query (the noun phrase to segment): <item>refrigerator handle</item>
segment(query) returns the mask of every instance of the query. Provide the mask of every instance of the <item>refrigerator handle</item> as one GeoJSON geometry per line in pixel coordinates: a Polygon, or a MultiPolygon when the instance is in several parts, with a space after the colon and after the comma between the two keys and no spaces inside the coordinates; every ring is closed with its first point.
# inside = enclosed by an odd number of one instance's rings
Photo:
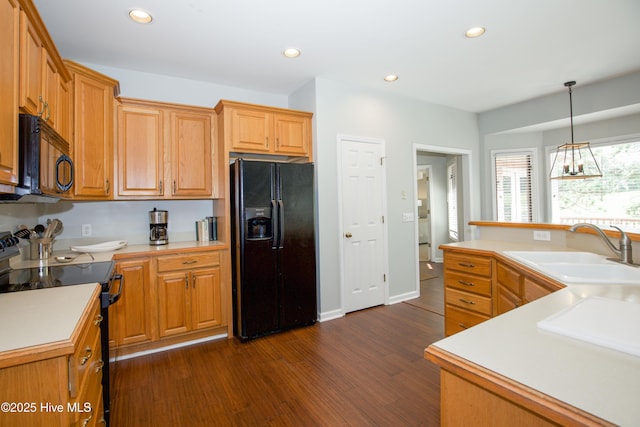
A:
{"type": "Polygon", "coordinates": [[[276,201],[272,199],[271,202],[272,211],[271,213],[272,229],[273,235],[272,233],[273,238],[272,249],[277,249],[279,236],[278,221],[276,201]]]}
{"type": "Polygon", "coordinates": [[[278,248],[282,250],[284,243],[285,232],[284,225],[284,204],[282,200],[278,200],[278,207],[279,236],[279,243],[278,248]]]}

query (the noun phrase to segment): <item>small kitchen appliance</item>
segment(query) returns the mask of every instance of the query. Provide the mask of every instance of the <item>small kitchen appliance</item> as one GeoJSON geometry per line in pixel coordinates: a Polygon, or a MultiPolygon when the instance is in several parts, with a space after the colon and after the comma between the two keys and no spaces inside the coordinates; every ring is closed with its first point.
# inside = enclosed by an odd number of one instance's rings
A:
{"type": "Polygon", "coordinates": [[[150,230],[149,245],[163,245],[168,244],[168,236],[167,232],[168,222],[168,211],[164,210],[157,210],[155,207],[153,211],[149,211],[150,230]]]}

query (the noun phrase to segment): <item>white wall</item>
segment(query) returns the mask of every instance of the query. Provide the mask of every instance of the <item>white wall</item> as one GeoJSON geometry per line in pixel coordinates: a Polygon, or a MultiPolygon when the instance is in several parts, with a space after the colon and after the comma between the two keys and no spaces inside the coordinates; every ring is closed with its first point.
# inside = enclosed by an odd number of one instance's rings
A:
{"type": "MultiPolygon", "coordinates": [[[[339,247],[342,238],[338,233],[337,167],[337,135],[341,134],[382,139],[386,142],[387,212],[389,267],[388,278],[390,299],[395,302],[414,290],[417,282],[415,262],[416,252],[413,222],[402,222],[402,212],[414,212],[415,206],[413,163],[413,143],[461,148],[471,150],[478,156],[478,136],[476,115],[445,107],[369,91],[364,89],[324,79],[316,79],[316,137],[315,141],[318,184],[318,206],[320,277],[320,312],[336,314],[342,310],[339,270],[339,247]]],[[[478,168],[476,164],[473,182],[479,183],[478,168]]],[[[478,184],[473,190],[478,195],[480,188],[478,184]]]]}

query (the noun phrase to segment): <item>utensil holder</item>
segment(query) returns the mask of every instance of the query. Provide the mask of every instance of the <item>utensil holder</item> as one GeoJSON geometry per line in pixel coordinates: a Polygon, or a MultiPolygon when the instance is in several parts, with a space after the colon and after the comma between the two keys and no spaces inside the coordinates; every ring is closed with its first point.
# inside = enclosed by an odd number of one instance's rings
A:
{"type": "Polygon", "coordinates": [[[39,238],[35,239],[29,239],[30,249],[30,260],[39,260],[48,259],[52,253],[52,249],[54,241],[52,238],[39,238]]]}

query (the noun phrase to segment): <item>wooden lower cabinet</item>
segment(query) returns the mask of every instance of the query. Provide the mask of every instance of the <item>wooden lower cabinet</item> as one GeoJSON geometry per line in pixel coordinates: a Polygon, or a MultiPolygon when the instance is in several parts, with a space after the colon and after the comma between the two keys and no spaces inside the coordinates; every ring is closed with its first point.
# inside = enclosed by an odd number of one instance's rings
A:
{"type": "Polygon", "coordinates": [[[72,353],[21,364],[0,369],[0,390],[2,390],[2,402],[12,402],[14,411],[0,411],[0,425],[4,427],[53,426],[86,426],[103,425],[102,384],[102,369],[104,363],[101,352],[100,327],[101,320],[99,299],[96,297],[88,308],[77,339],[74,343],[72,353]]]}
{"type": "Polygon", "coordinates": [[[227,259],[219,249],[208,251],[186,252],[117,260],[116,271],[123,275],[124,283],[123,293],[119,301],[110,308],[110,318],[116,318],[110,325],[111,336],[110,349],[118,357],[128,354],[222,333],[227,333],[227,321],[224,316],[227,311],[223,309],[224,284],[228,281],[222,277],[222,260],[227,259]]]}
{"type": "Polygon", "coordinates": [[[445,335],[451,335],[489,319],[492,314],[492,288],[491,283],[492,261],[491,257],[483,254],[445,251],[444,256],[445,313],[445,335]]]}
{"type": "Polygon", "coordinates": [[[562,288],[562,284],[547,278],[512,261],[492,253],[473,250],[443,248],[444,253],[445,315],[445,335],[449,336],[496,316],[511,310],[562,288]]]}
{"type": "Polygon", "coordinates": [[[112,344],[116,346],[122,346],[151,341],[153,337],[153,312],[155,308],[153,294],[151,288],[151,257],[116,262],[116,272],[123,275],[124,286],[120,300],[110,307],[110,316],[113,320],[109,326],[113,328],[110,335],[113,339],[112,344]]]}
{"type": "Polygon", "coordinates": [[[216,268],[202,269],[189,271],[160,274],[157,281],[158,287],[159,333],[161,337],[188,332],[194,330],[221,325],[220,294],[220,269],[216,268]]]}

